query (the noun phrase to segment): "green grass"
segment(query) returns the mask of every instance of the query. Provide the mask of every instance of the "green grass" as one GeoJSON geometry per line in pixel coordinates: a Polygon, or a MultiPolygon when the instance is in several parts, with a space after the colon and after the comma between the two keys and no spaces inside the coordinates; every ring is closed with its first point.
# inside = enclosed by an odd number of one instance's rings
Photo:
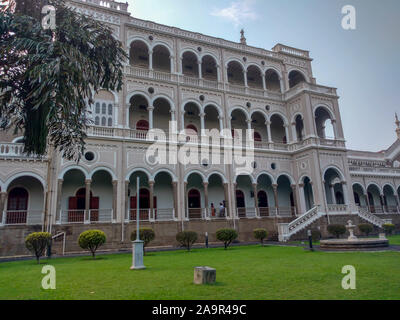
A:
{"type": "Polygon", "coordinates": [[[199,249],[189,253],[185,251],[150,253],[145,258],[146,271],[130,271],[131,255],[127,254],[99,256],[96,260],[86,257],[53,259],[49,261],[43,260],[39,266],[34,260],[5,263],[0,263],[0,299],[179,299],[213,300],[252,299],[400,299],[400,252],[374,252],[340,253],[310,252],[298,247],[251,246],[231,248],[227,251],[220,249],[199,249]],[[193,267],[206,265],[217,269],[217,285],[197,286],[193,284],[193,267]],[[357,290],[344,291],[341,286],[342,276],[341,271],[344,265],[354,265],[357,271],[357,290]],[[57,290],[46,290],[41,288],[42,275],[41,270],[46,263],[55,266],[57,274],[57,290]]]}

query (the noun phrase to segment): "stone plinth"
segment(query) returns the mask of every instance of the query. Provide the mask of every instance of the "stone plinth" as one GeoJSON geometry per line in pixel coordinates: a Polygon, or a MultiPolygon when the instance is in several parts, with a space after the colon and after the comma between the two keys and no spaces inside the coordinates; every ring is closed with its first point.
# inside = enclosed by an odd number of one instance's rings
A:
{"type": "Polygon", "coordinates": [[[132,263],[131,270],[138,270],[145,269],[145,267],[143,263],[144,247],[144,242],[139,240],[137,240],[132,242],[132,263]]]}
{"type": "Polygon", "coordinates": [[[216,281],[216,270],[212,268],[208,267],[195,267],[194,274],[194,284],[202,285],[207,284],[214,284],[216,281]]]}

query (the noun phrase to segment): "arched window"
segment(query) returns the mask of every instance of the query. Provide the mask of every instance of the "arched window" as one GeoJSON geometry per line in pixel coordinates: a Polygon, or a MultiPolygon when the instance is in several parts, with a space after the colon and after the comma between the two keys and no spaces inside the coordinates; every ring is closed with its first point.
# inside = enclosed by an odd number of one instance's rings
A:
{"type": "Polygon", "coordinates": [[[100,124],[100,118],[97,116],[96,115],[95,121],[95,125],[99,126],[100,124]]]}
{"type": "Polygon", "coordinates": [[[106,126],[106,117],[102,117],[101,124],[102,126],[106,126]]]}
{"type": "Polygon", "coordinates": [[[112,127],[112,118],[108,118],[108,126],[111,127],[112,127]]]}
{"type": "Polygon", "coordinates": [[[106,111],[107,107],[106,103],[103,103],[102,106],[102,114],[106,114],[106,111]]]}
{"type": "Polygon", "coordinates": [[[108,107],[108,115],[112,116],[113,114],[113,108],[112,104],[109,104],[108,107]]]}
{"type": "Polygon", "coordinates": [[[191,189],[188,193],[188,204],[190,209],[194,209],[201,208],[201,201],[200,192],[196,189],[191,189]]]}
{"type": "Polygon", "coordinates": [[[254,141],[256,142],[260,142],[262,141],[262,137],[261,137],[260,133],[256,132],[254,132],[254,141]]]}
{"type": "Polygon", "coordinates": [[[100,104],[98,101],[96,104],[95,111],[98,115],[100,112],[100,104]]]}
{"type": "Polygon", "coordinates": [[[147,120],[139,120],[136,124],[136,129],[139,130],[144,131],[148,131],[149,129],[149,124],[147,120]]]}
{"type": "Polygon", "coordinates": [[[25,224],[27,220],[28,199],[29,197],[27,190],[23,188],[13,188],[8,195],[8,199],[6,224],[25,224]]]}

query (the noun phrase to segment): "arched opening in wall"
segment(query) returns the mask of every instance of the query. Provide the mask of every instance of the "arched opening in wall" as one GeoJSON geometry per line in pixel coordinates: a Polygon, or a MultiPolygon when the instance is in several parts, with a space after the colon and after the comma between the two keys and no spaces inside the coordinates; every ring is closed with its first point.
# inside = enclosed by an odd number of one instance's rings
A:
{"type": "Polygon", "coordinates": [[[272,185],[273,184],[272,180],[270,176],[266,174],[263,174],[258,177],[257,181],[258,195],[258,201],[259,215],[262,217],[266,217],[270,215],[270,207],[274,207],[275,205],[273,199],[274,201],[274,193],[272,185]]]}
{"type": "Polygon", "coordinates": [[[228,80],[229,84],[245,86],[244,77],[244,70],[242,66],[239,62],[235,61],[232,61],[228,63],[227,70],[228,80]]]}
{"type": "Polygon", "coordinates": [[[373,213],[383,213],[383,205],[381,197],[381,191],[376,185],[372,184],[373,185],[369,185],[367,189],[370,208],[370,212],[373,213]]]}
{"type": "Polygon", "coordinates": [[[294,70],[289,73],[289,88],[292,88],[301,83],[306,81],[302,73],[298,71],[294,70]]]}
{"type": "Polygon", "coordinates": [[[287,176],[283,175],[278,178],[277,183],[278,184],[277,191],[278,193],[279,215],[286,216],[290,216],[294,215],[296,209],[295,208],[294,200],[292,192],[291,183],[290,179],[287,176]]]}
{"type": "Polygon", "coordinates": [[[261,70],[256,66],[252,65],[250,66],[249,66],[247,70],[247,74],[248,86],[252,88],[261,89],[263,89],[263,83],[261,70]]]}
{"type": "MultiPolygon", "coordinates": [[[[86,188],[80,188],[73,197],[69,197],[68,202],[68,222],[73,223],[83,223],[85,218],[86,188]]],[[[99,197],[94,197],[92,191],[90,191],[89,206],[90,221],[99,221],[99,197]]]]}
{"type": "Polygon", "coordinates": [[[239,218],[248,218],[255,217],[255,208],[253,188],[252,183],[252,178],[248,175],[241,175],[236,178],[236,202],[237,214],[239,218]],[[250,202],[253,200],[253,203],[250,202]]]}
{"type": "Polygon", "coordinates": [[[147,100],[144,96],[140,95],[135,95],[130,99],[129,118],[129,123],[130,129],[134,130],[138,130],[137,125],[139,121],[144,120],[148,122],[149,118],[148,109],[149,106],[147,100]]]}
{"type": "Polygon", "coordinates": [[[344,200],[344,193],[343,186],[342,181],[343,183],[342,176],[343,176],[339,171],[334,168],[329,168],[325,173],[324,177],[325,185],[325,190],[327,202],[328,205],[346,204],[344,200]],[[343,197],[343,201],[339,198],[336,196],[340,193],[343,197]],[[344,203],[338,203],[338,201],[342,202],[344,203]]]}
{"type": "Polygon", "coordinates": [[[139,221],[148,221],[150,217],[150,202],[149,181],[149,177],[145,172],[141,171],[137,171],[130,175],[129,184],[128,194],[129,202],[129,215],[128,219],[131,221],[136,221],[138,212],[139,212],[139,221]],[[139,177],[140,188],[139,191],[139,210],[137,210],[137,178],[139,177]]]}
{"type": "Polygon", "coordinates": [[[317,130],[317,134],[319,138],[326,139],[335,139],[335,135],[331,116],[329,112],[323,107],[318,107],[315,111],[315,121],[317,130]]]}
{"type": "Polygon", "coordinates": [[[367,208],[367,200],[365,195],[364,188],[359,184],[357,183],[353,185],[353,192],[354,198],[356,205],[362,208],[367,208]]]}
{"type": "Polygon", "coordinates": [[[295,119],[295,126],[297,138],[297,141],[302,141],[304,138],[304,123],[301,115],[297,115],[295,119]]]}
{"type": "Polygon", "coordinates": [[[136,130],[141,131],[148,131],[149,129],[149,122],[146,120],[139,120],[136,124],[136,130]]]}
{"type": "Polygon", "coordinates": [[[114,198],[118,195],[113,193],[113,179],[111,175],[108,171],[104,170],[99,170],[94,173],[92,177],[91,190],[96,197],[91,196],[90,203],[90,221],[97,221],[106,223],[116,219],[116,215],[114,203],[114,198]]]}
{"type": "Polygon", "coordinates": [[[214,137],[215,135],[217,138],[220,137],[220,132],[223,128],[220,127],[220,123],[219,118],[220,117],[218,109],[213,105],[208,105],[204,108],[205,120],[205,129],[211,131],[211,130],[215,130],[215,134],[211,135],[214,137]]]}
{"type": "Polygon", "coordinates": [[[149,50],[147,45],[145,42],[138,40],[131,42],[130,49],[130,65],[133,66],[149,69],[149,50]]]}
{"type": "Polygon", "coordinates": [[[212,56],[208,55],[207,55],[202,58],[202,75],[204,79],[213,81],[217,81],[218,79],[218,71],[217,64],[215,60],[212,56]]]}
{"type": "Polygon", "coordinates": [[[209,203],[209,207],[208,211],[211,218],[222,218],[226,216],[226,208],[225,210],[226,203],[224,187],[223,182],[224,184],[222,177],[218,174],[212,174],[208,180],[209,185],[208,186],[209,203]]]}
{"type": "Polygon", "coordinates": [[[153,105],[154,109],[153,114],[153,127],[157,129],[161,129],[167,136],[169,132],[169,122],[172,121],[171,114],[172,108],[170,104],[167,99],[161,98],[159,98],[154,101],[153,105]]]}
{"type": "Polygon", "coordinates": [[[283,119],[280,115],[275,114],[270,118],[271,124],[271,135],[272,140],[274,143],[287,144],[287,139],[285,127],[285,123],[283,119]]]}
{"type": "Polygon", "coordinates": [[[260,112],[256,112],[252,114],[251,119],[251,124],[253,131],[254,129],[254,134],[255,147],[258,148],[262,147],[262,142],[264,141],[268,141],[268,138],[266,124],[266,119],[265,115],[260,112]]]}
{"type": "Polygon", "coordinates": [[[245,141],[247,137],[246,133],[248,128],[247,123],[247,116],[244,111],[240,109],[237,109],[232,112],[231,119],[232,137],[233,135],[234,140],[241,141],[245,141]]]}
{"type": "Polygon", "coordinates": [[[7,212],[5,222],[6,220],[6,224],[26,224],[27,222],[28,205],[29,197],[28,191],[24,188],[20,187],[16,187],[11,190],[8,194],[7,207],[7,212]]]}
{"type": "Polygon", "coordinates": [[[196,55],[192,52],[188,51],[183,54],[182,59],[182,73],[187,76],[198,78],[199,76],[199,68],[198,59],[196,55]]]}
{"type": "Polygon", "coordinates": [[[60,216],[61,223],[80,223],[84,222],[85,214],[85,200],[79,202],[79,208],[78,205],[78,193],[81,189],[85,190],[85,182],[86,178],[84,173],[78,169],[71,169],[66,172],[63,177],[62,191],[61,202],[61,218],[60,216]]]}
{"type": "Polygon", "coordinates": [[[271,69],[270,69],[268,70],[267,70],[265,75],[266,79],[266,86],[267,90],[278,93],[281,93],[281,85],[280,78],[278,74],[275,70],[271,69]]]}
{"type": "Polygon", "coordinates": [[[202,219],[203,215],[203,209],[204,201],[201,200],[204,199],[204,187],[203,182],[204,184],[203,177],[197,173],[193,173],[188,176],[187,183],[187,204],[188,216],[189,220],[197,220],[202,219]]]}
{"type": "Polygon", "coordinates": [[[174,201],[176,201],[176,195],[173,190],[173,179],[171,175],[167,172],[161,172],[156,175],[155,179],[154,190],[154,199],[153,201],[155,221],[170,221],[174,219],[174,210],[175,210],[174,201]]]}
{"type": "Polygon", "coordinates": [[[171,64],[170,53],[167,47],[166,47],[162,45],[158,45],[153,48],[153,68],[155,71],[159,71],[167,73],[171,73],[171,64]]]}
{"type": "Polygon", "coordinates": [[[385,212],[392,213],[397,213],[397,209],[398,205],[397,201],[393,187],[389,185],[385,185],[383,189],[383,195],[385,212]]]}
{"type": "Polygon", "coordinates": [[[185,133],[187,136],[187,141],[196,142],[198,139],[198,134],[200,133],[201,127],[200,115],[201,111],[199,106],[194,103],[190,102],[185,105],[184,110],[184,119],[185,133]]]}
{"type": "Polygon", "coordinates": [[[310,178],[306,177],[305,177],[303,181],[304,185],[304,193],[306,209],[307,212],[313,208],[315,207],[314,202],[313,189],[312,184],[310,178]]]}
{"type": "Polygon", "coordinates": [[[336,203],[339,204],[344,204],[344,200],[343,193],[341,191],[337,191],[336,193],[335,191],[336,203]]]}

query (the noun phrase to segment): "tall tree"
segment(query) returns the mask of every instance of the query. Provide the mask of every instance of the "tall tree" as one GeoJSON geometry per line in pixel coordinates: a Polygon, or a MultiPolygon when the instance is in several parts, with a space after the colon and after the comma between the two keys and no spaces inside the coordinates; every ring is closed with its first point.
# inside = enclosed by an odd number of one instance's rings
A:
{"type": "Polygon", "coordinates": [[[121,43],[114,38],[110,27],[90,17],[78,13],[61,0],[17,0],[15,13],[10,10],[0,13],[0,99],[1,127],[6,128],[12,127],[23,132],[26,153],[41,155],[46,154],[46,146],[50,144],[63,153],[66,159],[79,159],[84,151],[87,126],[91,123],[88,114],[88,105],[93,104],[93,95],[101,89],[118,91],[122,89],[123,63],[127,57],[121,43]],[[44,4],[54,5],[56,12],[56,26],[55,30],[43,28],[41,9],[44,4]]]}

